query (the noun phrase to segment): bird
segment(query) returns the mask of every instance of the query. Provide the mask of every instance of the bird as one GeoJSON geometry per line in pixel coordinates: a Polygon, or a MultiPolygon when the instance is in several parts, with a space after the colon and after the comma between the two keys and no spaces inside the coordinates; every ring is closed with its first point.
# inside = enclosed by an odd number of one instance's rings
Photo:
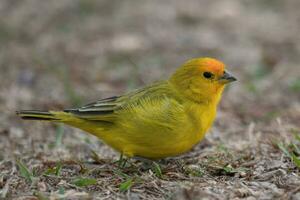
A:
{"type": "Polygon", "coordinates": [[[216,59],[208,57],[190,59],[182,65],[166,80],[156,82],[142,88],[131,91],[122,95],[101,99],[78,108],[67,109],[60,111],[23,110],[17,111],[17,115],[23,119],[28,120],[40,120],[63,123],[80,129],[94,135],[117,151],[129,158],[134,157],[138,157],[152,160],[156,160],[180,155],[189,151],[202,140],[212,125],[217,113],[217,108],[226,84],[238,80],[226,70],[225,64],[216,59]]]}

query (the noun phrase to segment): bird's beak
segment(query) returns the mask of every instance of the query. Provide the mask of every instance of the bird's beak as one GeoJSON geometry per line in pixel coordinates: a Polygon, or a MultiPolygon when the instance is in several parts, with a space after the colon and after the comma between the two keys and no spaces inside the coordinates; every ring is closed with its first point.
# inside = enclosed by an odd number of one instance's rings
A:
{"type": "Polygon", "coordinates": [[[225,71],[222,77],[218,79],[220,80],[217,80],[220,82],[218,83],[226,84],[237,80],[234,76],[229,73],[225,71]]]}

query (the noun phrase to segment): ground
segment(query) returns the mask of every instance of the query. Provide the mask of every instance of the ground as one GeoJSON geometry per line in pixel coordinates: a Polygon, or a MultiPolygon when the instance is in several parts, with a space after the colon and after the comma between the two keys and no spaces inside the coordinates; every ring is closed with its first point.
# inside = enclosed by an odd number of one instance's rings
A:
{"type": "Polygon", "coordinates": [[[0,5],[0,194],[2,199],[225,199],[300,199],[300,138],[299,134],[300,128],[300,1],[232,0],[216,1],[212,0],[164,1],[154,0],[138,1],[94,0],[28,1],[2,0],[0,5]],[[148,164],[130,159],[123,168],[117,164],[118,154],[96,138],[76,129],[56,124],[22,121],[15,115],[15,111],[21,109],[59,109],[71,107],[141,87],[154,81],[167,78],[178,66],[188,59],[203,56],[215,57],[223,61],[238,80],[227,88],[218,111],[218,117],[206,138],[190,152],[179,157],[148,164]]]}

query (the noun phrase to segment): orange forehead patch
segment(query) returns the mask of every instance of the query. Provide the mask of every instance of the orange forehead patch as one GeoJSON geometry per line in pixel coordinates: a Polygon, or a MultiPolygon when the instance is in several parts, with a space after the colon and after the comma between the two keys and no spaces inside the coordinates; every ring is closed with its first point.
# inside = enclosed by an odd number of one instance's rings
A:
{"type": "Polygon", "coordinates": [[[201,67],[205,68],[205,70],[216,73],[222,74],[225,68],[224,62],[223,64],[221,61],[211,58],[201,58],[200,60],[199,58],[199,63],[201,66],[201,67]]]}
{"type": "Polygon", "coordinates": [[[225,68],[225,64],[220,61],[213,58],[205,57],[203,58],[198,58],[192,59],[185,63],[184,66],[189,67],[191,66],[194,67],[203,72],[204,71],[212,72],[213,73],[219,75],[223,75],[225,68]]]}

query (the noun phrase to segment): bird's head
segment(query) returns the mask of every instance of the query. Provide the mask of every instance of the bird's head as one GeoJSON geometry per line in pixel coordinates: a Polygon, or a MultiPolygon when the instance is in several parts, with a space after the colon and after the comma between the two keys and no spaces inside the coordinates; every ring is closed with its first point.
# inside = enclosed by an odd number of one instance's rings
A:
{"type": "Polygon", "coordinates": [[[170,79],[171,84],[181,93],[185,95],[189,99],[198,102],[205,102],[216,101],[217,104],[220,99],[221,95],[226,84],[231,82],[236,81],[236,78],[230,74],[225,70],[225,66],[222,62],[212,58],[197,58],[188,61],[181,66],[177,70],[170,79]]]}

